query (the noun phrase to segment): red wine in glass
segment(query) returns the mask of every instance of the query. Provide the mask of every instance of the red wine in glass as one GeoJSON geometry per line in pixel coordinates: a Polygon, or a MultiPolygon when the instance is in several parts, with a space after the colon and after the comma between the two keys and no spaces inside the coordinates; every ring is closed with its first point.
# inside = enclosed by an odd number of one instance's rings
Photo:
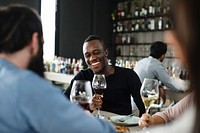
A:
{"type": "Polygon", "coordinates": [[[77,103],[85,109],[85,110],[89,108],[89,101],[87,97],[77,96],[73,96],[72,99],[73,102],[76,103],[77,103]]]}
{"type": "Polygon", "coordinates": [[[85,109],[88,109],[89,107],[89,103],[91,103],[92,97],[93,93],[92,95],[92,90],[90,81],[79,80],[75,80],[73,83],[72,88],[70,95],[70,100],[75,103],[79,104],[81,106],[85,109]]]}
{"type": "MultiPolygon", "coordinates": [[[[102,94],[105,92],[107,85],[105,77],[105,75],[101,74],[95,74],[93,78],[92,86],[96,94],[104,95],[102,94]]],[[[96,117],[103,119],[105,118],[100,114],[100,109],[98,108],[96,117]]]]}
{"type": "Polygon", "coordinates": [[[99,89],[94,89],[95,93],[101,95],[103,95],[106,89],[105,88],[101,88],[99,89]]]}

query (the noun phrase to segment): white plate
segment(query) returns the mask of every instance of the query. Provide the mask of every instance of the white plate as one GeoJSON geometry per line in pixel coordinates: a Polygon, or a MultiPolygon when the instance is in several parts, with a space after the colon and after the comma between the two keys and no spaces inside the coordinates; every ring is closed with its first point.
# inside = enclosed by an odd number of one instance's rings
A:
{"type": "Polygon", "coordinates": [[[109,118],[111,121],[112,122],[115,124],[125,126],[138,125],[139,120],[140,118],[135,116],[131,116],[131,117],[123,115],[119,115],[110,117],[109,118]],[[118,119],[123,118],[124,118],[125,121],[122,122],[118,119]]]}

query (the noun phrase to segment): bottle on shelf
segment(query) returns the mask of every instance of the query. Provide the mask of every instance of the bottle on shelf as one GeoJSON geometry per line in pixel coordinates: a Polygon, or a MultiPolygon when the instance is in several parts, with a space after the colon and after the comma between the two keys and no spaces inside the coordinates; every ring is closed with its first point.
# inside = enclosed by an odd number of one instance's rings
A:
{"type": "Polygon", "coordinates": [[[148,31],[149,30],[153,30],[151,31],[155,30],[155,20],[153,19],[148,19],[147,26],[148,31]]]}
{"type": "Polygon", "coordinates": [[[165,15],[167,14],[167,6],[164,2],[163,5],[163,9],[162,14],[165,15]]]}
{"type": "Polygon", "coordinates": [[[155,2],[152,0],[150,2],[150,4],[148,9],[149,15],[150,16],[154,16],[155,14],[155,10],[156,6],[155,8],[155,2]]]}
{"type": "Polygon", "coordinates": [[[127,34],[127,38],[126,41],[127,39],[127,44],[130,44],[131,42],[131,38],[130,34],[127,34]]]}
{"type": "Polygon", "coordinates": [[[117,12],[118,10],[117,14],[119,20],[120,19],[124,16],[123,9],[123,5],[124,7],[123,2],[119,2],[117,6],[117,12]]]}
{"type": "Polygon", "coordinates": [[[125,12],[123,11],[121,11],[121,17],[124,18],[125,18],[125,12]]]}
{"type": "Polygon", "coordinates": [[[169,2],[166,7],[167,13],[168,15],[170,11],[170,7],[169,2]]]}
{"type": "Polygon", "coordinates": [[[123,30],[123,26],[121,22],[118,22],[117,25],[117,32],[122,32],[123,30]]]}
{"type": "Polygon", "coordinates": [[[156,15],[162,15],[162,5],[160,0],[157,1],[156,11],[156,15]]]}
{"type": "Polygon", "coordinates": [[[173,27],[172,26],[169,18],[167,18],[165,25],[165,29],[169,29],[173,27]]]}
{"type": "Polygon", "coordinates": [[[125,34],[123,34],[122,37],[122,44],[126,44],[127,42],[125,34]]]}
{"type": "Polygon", "coordinates": [[[141,29],[140,26],[141,28],[140,24],[140,20],[136,20],[135,27],[135,31],[139,31],[141,29]]]}
{"type": "Polygon", "coordinates": [[[141,21],[141,29],[142,31],[146,31],[146,27],[145,20],[143,18],[141,21]]]}
{"type": "Polygon", "coordinates": [[[136,4],[134,16],[137,17],[139,17],[139,11],[140,13],[139,8],[136,4]]]}
{"type": "Polygon", "coordinates": [[[163,28],[163,18],[161,16],[158,20],[157,24],[157,28],[158,30],[162,30],[163,28]]]}
{"type": "Polygon", "coordinates": [[[132,19],[132,24],[131,31],[135,31],[135,23],[132,19]]]}
{"type": "Polygon", "coordinates": [[[115,9],[111,14],[112,20],[115,21],[117,16],[117,10],[115,9]]]}
{"type": "Polygon", "coordinates": [[[124,17],[130,18],[131,16],[131,11],[130,13],[131,8],[130,10],[131,6],[131,2],[130,1],[126,1],[124,4],[124,11],[126,16],[124,17]]]}
{"type": "Polygon", "coordinates": [[[140,16],[146,17],[148,14],[148,9],[145,1],[143,4],[143,6],[140,12],[140,16]]]}
{"type": "Polygon", "coordinates": [[[128,31],[132,31],[132,21],[128,21],[127,26],[128,31]]]}

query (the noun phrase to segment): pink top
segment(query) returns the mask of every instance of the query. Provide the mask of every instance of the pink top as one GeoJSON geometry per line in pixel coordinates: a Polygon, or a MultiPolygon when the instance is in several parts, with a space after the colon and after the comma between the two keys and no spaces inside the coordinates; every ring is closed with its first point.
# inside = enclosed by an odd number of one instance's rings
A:
{"type": "Polygon", "coordinates": [[[159,112],[158,112],[155,114],[154,115],[162,117],[165,121],[166,123],[172,120],[179,118],[184,112],[186,110],[193,104],[194,104],[193,96],[194,96],[193,92],[191,92],[176,104],[172,107],[171,108],[167,108],[165,111],[159,112]]]}

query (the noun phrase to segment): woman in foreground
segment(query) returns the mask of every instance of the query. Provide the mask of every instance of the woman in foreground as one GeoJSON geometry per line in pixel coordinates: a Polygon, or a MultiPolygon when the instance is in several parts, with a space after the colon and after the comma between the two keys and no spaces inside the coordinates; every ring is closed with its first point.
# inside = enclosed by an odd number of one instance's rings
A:
{"type": "Polygon", "coordinates": [[[200,95],[200,82],[199,84],[200,78],[200,44],[200,14],[199,1],[195,0],[173,0],[172,3],[173,14],[174,24],[174,31],[170,33],[179,42],[174,44],[177,53],[180,57],[185,66],[187,66],[190,72],[191,76],[191,80],[190,89],[194,89],[194,94],[193,98],[194,104],[191,104],[185,112],[176,120],[164,126],[160,126],[155,128],[148,128],[145,130],[141,131],[141,133],[145,132],[146,133],[200,133],[200,125],[199,127],[200,119],[200,114],[198,113],[200,110],[200,98],[198,98],[200,95]]]}

